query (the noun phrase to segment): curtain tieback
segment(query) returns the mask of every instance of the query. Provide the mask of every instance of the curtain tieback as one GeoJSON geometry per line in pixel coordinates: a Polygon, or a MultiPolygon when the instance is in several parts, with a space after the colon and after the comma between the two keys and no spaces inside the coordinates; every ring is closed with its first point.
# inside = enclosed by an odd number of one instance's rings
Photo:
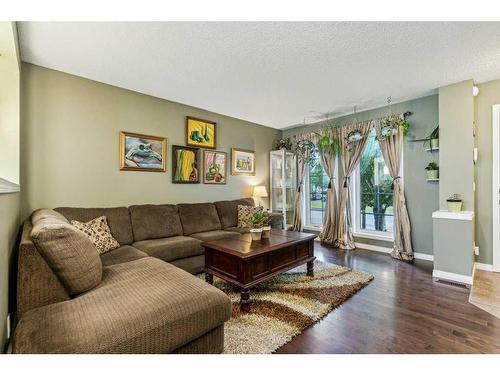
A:
{"type": "Polygon", "coordinates": [[[350,176],[346,176],[345,178],[344,176],[344,182],[343,187],[346,188],[349,186],[350,176]]]}
{"type": "Polygon", "coordinates": [[[330,177],[329,180],[328,189],[331,189],[333,185],[332,184],[333,179],[334,181],[334,177],[330,177]]]}
{"type": "Polygon", "coordinates": [[[397,177],[394,177],[392,182],[391,185],[391,190],[394,190],[394,187],[395,181],[401,178],[400,176],[395,176],[397,177]]]}

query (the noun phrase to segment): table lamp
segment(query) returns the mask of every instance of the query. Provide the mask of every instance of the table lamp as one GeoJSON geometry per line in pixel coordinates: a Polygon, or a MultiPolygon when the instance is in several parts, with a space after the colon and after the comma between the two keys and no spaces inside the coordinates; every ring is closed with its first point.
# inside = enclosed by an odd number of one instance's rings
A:
{"type": "MultiPolygon", "coordinates": [[[[262,186],[254,186],[252,196],[255,198],[261,198],[268,197],[268,195],[267,190],[265,186],[261,185],[262,186]]],[[[262,200],[260,200],[258,205],[262,206],[262,200]]]]}

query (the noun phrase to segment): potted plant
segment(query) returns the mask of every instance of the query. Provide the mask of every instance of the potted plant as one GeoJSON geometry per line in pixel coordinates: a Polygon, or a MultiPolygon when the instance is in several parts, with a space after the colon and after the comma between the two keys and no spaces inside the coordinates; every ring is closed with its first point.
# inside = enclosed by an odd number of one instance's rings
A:
{"type": "Polygon", "coordinates": [[[434,162],[430,162],[425,168],[425,169],[427,173],[427,179],[430,180],[435,180],[439,178],[439,169],[438,165],[434,162]]]}
{"type": "Polygon", "coordinates": [[[462,200],[460,197],[460,195],[455,193],[450,197],[447,200],[448,211],[451,212],[460,212],[462,208],[462,200]]]}
{"type": "Polygon", "coordinates": [[[261,238],[264,239],[269,239],[270,237],[271,226],[270,225],[270,216],[268,212],[266,210],[264,213],[264,216],[262,220],[262,234],[261,238]]]}
{"type": "Polygon", "coordinates": [[[249,217],[248,220],[251,228],[250,231],[252,241],[260,241],[261,239],[263,229],[262,228],[263,226],[264,212],[262,211],[258,212],[256,212],[249,217]]]}
{"type": "Polygon", "coordinates": [[[290,140],[290,138],[281,138],[275,141],[275,149],[278,150],[284,149],[287,150],[291,150],[292,146],[292,144],[290,140]]]}
{"type": "Polygon", "coordinates": [[[431,133],[426,139],[425,143],[424,141],[424,147],[428,142],[429,144],[430,150],[434,150],[439,148],[439,124],[431,133]]]}

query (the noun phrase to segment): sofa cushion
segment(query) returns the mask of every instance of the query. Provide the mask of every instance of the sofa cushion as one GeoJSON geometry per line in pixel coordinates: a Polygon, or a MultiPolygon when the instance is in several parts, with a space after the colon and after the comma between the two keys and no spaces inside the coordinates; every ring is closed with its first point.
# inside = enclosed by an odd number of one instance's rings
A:
{"type": "Polygon", "coordinates": [[[101,254],[117,248],[121,246],[111,234],[105,215],[97,218],[90,220],[89,222],[83,223],[76,220],[72,220],[71,223],[74,227],[84,233],[91,241],[99,252],[101,254]]]}
{"type": "Polygon", "coordinates": [[[236,232],[227,231],[223,230],[217,230],[213,231],[203,232],[191,234],[191,236],[195,238],[205,242],[208,241],[212,241],[221,239],[232,238],[236,238],[240,236],[240,234],[236,232]]]}
{"type": "Polygon", "coordinates": [[[134,242],[132,228],[130,220],[130,216],[128,208],[124,207],[108,208],[83,208],[63,207],[59,207],[54,210],[65,216],[68,221],[75,220],[82,222],[87,222],[95,218],[102,216],[106,216],[107,220],[112,236],[122,245],[129,245],[134,242]]]}
{"type": "Polygon", "coordinates": [[[254,206],[254,198],[244,198],[235,200],[223,201],[214,202],[221,224],[222,230],[230,227],[236,227],[238,224],[238,205],[250,206],[254,206]]]}
{"type": "Polygon", "coordinates": [[[75,299],[35,309],[26,313],[17,326],[13,341],[13,352],[21,353],[168,353],[218,327],[231,317],[231,303],[229,297],[220,290],[174,266],[155,258],[148,257],[134,261],[110,266],[104,269],[103,282],[99,287],[75,299]]]}
{"type": "Polygon", "coordinates": [[[61,219],[54,217],[43,217],[34,214],[34,217],[41,217],[33,223],[33,228],[31,232],[31,237],[39,252],[64,286],[70,295],[74,295],[82,293],[95,287],[101,282],[102,272],[102,265],[98,251],[88,237],[83,233],[61,219]]]}
{"type": "Polygon", "coordinates": [[[53,218],[58,219],[63,222],[69,223],[69,222],[63,215],[56,211],[51,209],[42,208],[34,211],[31,215],[31,223],[36,222],[44,218],[53,218]]]}
{"type": "Polygon", "coordinates": [[[105,253],[101,255],[101,260],[104,267],[112,265],[117,264],[128,262],[146,257],[149,255],[145,253],[136,248],[129,245],[125,245],[113,250],[105,253]]]}
{"type": "Polygon", "coordinates": [[[190,274],[195,274],[203,272],[205,264],[205,255],[198,255],[190,257],[179,259],[169,262],[171,264],[182,269],[187,272],[192,273],[190,274]]]}
{"type": "Polygon", "coordinates": [[[169,262],[173,260],[197,255],[204,254],[204,248],[200,245],[201,241],[195,238],[184,236],[177,236],[151,240],[147,240],[135,242],[133,246],[149,255],[163,260],[169,262]]]}
{"type": "Polygon", "coordinates": [[[182,223],[184,235],[189,235],[193,233],[203,232],[221,229],[221,224],[214,204],[210,203],[199,203],[195,204],[178,204],[180,218],[182,223]]]}
{"type": "Polygon", "coordinates": [[[226,230],[224,231],[236,232],[242,234],[248,233],[250,232],[250,228],[234,227],[230,227],[223,230],[226,230]]]}
{"type": "Polygon", "coordinates": [[[144,240],[169,237],[182,235],[183,233],[182,225],[180,219],[177,206],[168,204],[162,205],[151,205],[136,205],[129,207],[133,232],[134,237],[134,241],[140,241],[144,240]]]}

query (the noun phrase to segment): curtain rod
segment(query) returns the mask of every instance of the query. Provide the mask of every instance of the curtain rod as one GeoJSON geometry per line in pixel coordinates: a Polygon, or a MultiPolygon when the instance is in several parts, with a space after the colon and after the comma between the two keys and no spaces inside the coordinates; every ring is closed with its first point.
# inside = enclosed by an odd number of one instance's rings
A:
{"type": "MultiPolygon", "coordinates": [[[[336,126],[336,128],[355,124],[360,124],[368,122],[380,120],[393,116],[401,115],[405,118],[413,114],[410,110],[405,112],[388,115],[374,119],[359,122],[355,123],[351,123],[345,124],[341,126],[336,126]]],[[[317,133],[313,131],[309,131],[311,132],[305,132],[296,134],[291,137],[295,138],[303,136],[311,135],[315,133],[317,133]]],[[[325,122],[330,120],[326,120],[322,122],[325,122]]]]}

